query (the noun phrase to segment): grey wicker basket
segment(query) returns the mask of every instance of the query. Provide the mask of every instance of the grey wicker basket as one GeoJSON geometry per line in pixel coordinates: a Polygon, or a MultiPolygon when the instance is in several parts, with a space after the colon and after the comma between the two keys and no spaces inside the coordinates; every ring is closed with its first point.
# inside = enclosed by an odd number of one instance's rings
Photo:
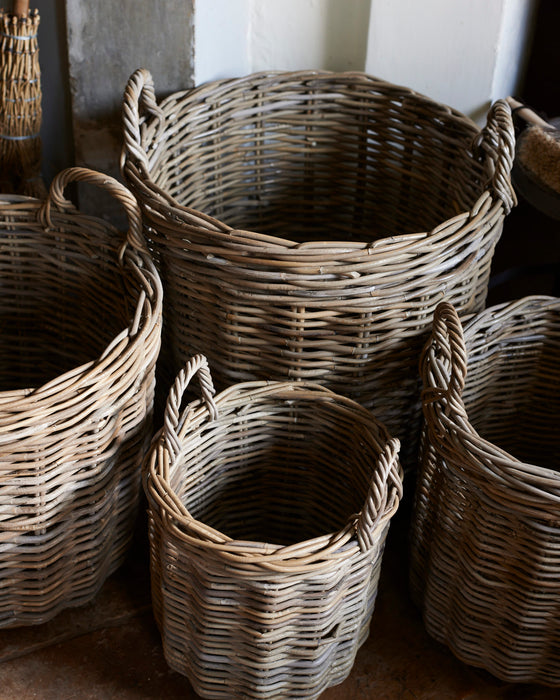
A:
{"type": "Polygon", "coordinates": [[[68,606],[82,605],[92,600],[109,574],[122,563],[133,534],[141,488],[140,466],[151,438],[156,360],[161,342],[162,289],[159,276],[143,241],[140,212],[132,194],[115,180],[86,169],[73,168],[56,175],[46,201],[14,195],[0,197],[0,424],[0,627],[43,623],[68,606]],[[88,182],[108,190],[126,209],[131,227],[125,245],[122,234],[104,220],[79,212],[63,195],[67,184],[74,181],[88,182]]]}
{"type": "Polygon", "coordinates": [[[342,682],[351,670],[357,650],[368,637],[388,527],[402,497],[402,470],[397,457],[399,444],[366,408],[319,385],[306,382],[251,382],[236,384],[212,398],[213,389],[205,357],[195,356],[179,374],[169,396],[163,431],[150,452],[145,469],[145,487],[148,498],[153,603],[167,661],[173,669],[186,675],[202,698],[317,698],[327,687],[342,682]],[[194,401],[181,411],[182,396],[195,372],[200,379],[204,401],[194,401]]]}
{"type": "Polygon", "coordinates": [[[462,325],[453,306],[443,302],[436,311],[432,335],[423,355],[425,433],[423,445],[423,464],[419,474],[412,525],[410,578],[413,595],[421,609],[428,632],[468,664],[485,668],[503,680],[560,686],[560,490],[558,421],[560,414],[560,299],[548,297],[530,297],[489,308],[462,325]]]}
{"type": "Polygon", "coordinates": [[[162,363],[168,370],[161,386],[169,385],[188,357],[200,351],[209,358],[217,388],[252,379],[316,380],[372,409],[401,440],[404,455],[414,455],[421,417],[417,360],[437,303],[448,298],[462,313],[484,308],[491,262],[504,217],[516,201],[510,179],[515,143],[510,107],[500,99],[491,107],[484,130],[458,112],[412,91],[360,73],[301,72],[255,74],[239,79],[218,81],[172,95],[157,104],[151,75],[141,68],[130,77],[124,96],[124,178],[139,200],[166,294],[162,363]]]}

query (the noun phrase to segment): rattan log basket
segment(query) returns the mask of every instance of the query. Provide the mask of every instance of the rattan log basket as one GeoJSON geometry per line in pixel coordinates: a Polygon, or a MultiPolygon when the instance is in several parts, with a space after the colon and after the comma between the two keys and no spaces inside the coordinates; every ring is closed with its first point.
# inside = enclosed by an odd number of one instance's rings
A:
{"type": "Polygon", "coordinates": [[[0,292],[2,300],[0,346],[0,627],[44,623],[65,607],[84,604],[92,599],[108,575],[122,562],[133,533],[141,484],[141,465],[153,433],[151,422],[155,385],[155,365],[161,337],[162,289],[159,276],[143,241],[140,210],[132,194],[115,180],[86,169],[74,168],[62,172],[54,179],[46,201],[6,194],[0,197],[0,292]],[[122,234],[105,221],[82,213],[63,197],[67,185],[78,180],[104,188],[125,207],[131,225],[125,245],[122,234]]]}
{"type": "Polygon", "coordinates": [[[163,365],[170,367],[162,384],[169,385],[188,357],[197,352],[207,354],[218,389],[238,381],[258,379],[313,380],[369,406],[401,441],[403,453],[414,452],[421,417],[417,362],[437,302],[450,299],[462,313],[484,308],[491,262],[504,217],[516,201],[509,177],[516,145],[509,106],[500,99],[491,107],[484,130],[460,113],[416,93],[361,73],[275,72],[215,82],[170,96],[157,105],[151,73],[141,68],[130,77],[123,100],[124,138],[123,175],[138,199],[165,290],[163,365]]]}
{"type": "Polygon", "coordinates": [[[422,611],[428,632],[468,664],[484,668],[503,680],[560,686],[560,490],[558,421],[560,413],[560,299],[548,297],[529,297],[490,308],[468,320],[463,330],[455,309],[446,302],[437,307],[432,335],[422,358],[424,415],[423,464],[419,473],[411,537],[411,589],[422,611]]]}
{"type": "Polygon", "coordinates": [[[161,632],[165,656],[170,667],[188,677],[197,693],[206,698],[316,698],[327,687],[342,682],[351,670],[357,650],[368,636],[388,527],[402,496],[402,470],[397,457],[399,443],[366,408],[317,384],[306,382],[250,382],[233,385],[215,397],[206,358],[198,354],[187,363],[169,392],[163,428],[145,463],[144,484],[148,498],[153,608],[161,632]],[[182,398],[191,378],[198,373],[203,398],[181,408],[182,398]]]}

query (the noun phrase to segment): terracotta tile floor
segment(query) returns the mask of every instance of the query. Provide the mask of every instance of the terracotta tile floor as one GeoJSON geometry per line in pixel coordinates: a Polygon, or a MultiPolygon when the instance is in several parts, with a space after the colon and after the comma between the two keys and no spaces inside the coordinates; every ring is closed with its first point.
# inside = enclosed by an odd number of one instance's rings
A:
{"type": "MultiPolygon", "coordinates": [[[[64,612],[50,622],[40,626],[0,631],[0,699],[5,700],[103,700],[194,699],[198,697],[192,690],[187,680],[167,667],[150,607],[149,578],[142,517],[130,558],[121,569],[109,579],[95,600],[89,606],[64,612]]],[[[467,667],[454,658],[447,649],[431,640],[423,629],[419,615],[408,595],[406,572],[406,528],[403,517],[393,522],[384,558],[378,599],[372,622],[370,637],[359,652],[352,672],[345,682],[326,691],[321,697],[325,700],[550,700],[560,697],[560,690],[508,684],[495,679],[483,671],[467,667]]]]}

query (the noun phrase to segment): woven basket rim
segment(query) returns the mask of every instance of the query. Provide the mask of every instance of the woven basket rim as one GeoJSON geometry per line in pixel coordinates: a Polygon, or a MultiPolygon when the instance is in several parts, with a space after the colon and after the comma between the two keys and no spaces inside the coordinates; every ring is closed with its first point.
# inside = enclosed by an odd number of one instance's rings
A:
{"type": "MultiPolygon", "coordinates": [[[[462,122],[472,130],[472,146],[483,137],[488,126],[482,129],[472,119],[455,109],[407,87],[396,85],[361,71],[262,71],[240,77],[209,81],[193,88],[176,92],[156,103],[152,77],[148,70],[140,68],[130,77],[124,97],[123,112],[125,140],[121,167],[126,178],[138,192],[147,192],[160,203],[166,216],[180,223],[190,233],[197,229],[204,230],[204,236],[219,245],[227,242],[227,249],[247,249],[251,255],[267,253],[273,260],[277,256],[301,257],[306,265],[316,255],[325,262],[334,256],[355,256],[359,251],[366,256],[384,257],[404,242],[412,250],[423,245],[426,239],[443,235],[460,220],[466,221],[478,217],[482,208],[488,211],[494,204],[508,211],[516,202],[512,186],[499,179],[495,188],[507,192],[501,197],[490,192],[490,181],[485,190],[469,209],[457,211],[455,216],[440,223],[432,229],[383,237],[372,241],[297,241],[248,229],[237,229],[206,213],[183,205],[155,183],[148,168],[132,155],[140,149],[133,147],[130,140],[132,131],[145,131],[141,142],[147,145],[148,152],[140,148],[146,158],[152,159],[165,144],[165,128],[164,110],[171,105],[176,113],[180,106],[176,103],[204,96],[207,91],[226,90],[246,84],[252,86],[262,80],[303,81],[307,79],[322,80],[357,80],[367,84],[382,86],[404,97],[410,97],[462,122]],[[149,108],[154,118],[151,125],[141,118],[136,123],[131,115],[138,104],[133,89],[137,90],[136,81],[147,83],[152,91],[149,108]]],[[[513,163],[514,140],[510,106],[503,100],[497,100],[492,106],[492,110],[503,110],[508,115],[503,137],[511,152],[508,156],[508,171],[513,163]]],[[[149,218],[155,216],[159,224],[165,224],[164,216],[152,204],[148,205],[139,197],[144,212],[149,218]]],[[[159,236],[158,225],[150,235],[159,236]]]]}
{"type": "MultiPolygon", "coordinates": [[[[427,231],[419,231],[383,237],[367,241],[299,241],[246,229],[234,228],[195,209],[184,206],[158,188],[155,184],[147,182],[128,171],[128,175],[138,190],[145,190],[157,196],[168,214],[178,220],[184,220],[185,232],[191,234],[196,230],[204,230],[207,259],[223,258],[230,262],[238,262],[240,269],[258,263],[258,255],[266,256],[263,265],[280,267],[288,265],[296,270],[314,264],[318,266],[315,274],[344,273],[343,265],[350,266],[354,272],[359,265],[379,271],[380,258],[385,262],[388,255],[402,254],[412,257],[428,243],[435,246],[440,240],[442,245],[448,245],[448,238],[458,231],[463,232],[483,215],[490,216],[504,206],[501,200],[496,201],[488,191],[483,192],[469,210],[462,211],[427,231]],[[211,246],[216,246],[217,250],[213,251],[211,246]]],[[[158,226],[152,226],[149,233],[155,240],[162,239],[167,246],[170,242],[168,236],[160,232],[158,226]]],[[[152,216],[156,210],[142,205],[147,216],[152,216]]],[[[189,239],[189,250],[195,250],[195,241],[189,239]]]]}
{"type": "MultiPolygon", "coordinates": [[[[233,564],[250,565],[276,570],[292,570],[301,566],[307,570],[328,565],[337,559],[346,559],[360,551],[356,535],[356,521],[359,514],[351,514],[345,526],[337,531],[328,533],[289,545],[273,544],[262,541],[248,541],[232,538],[192,516],[179,499],[162,470],[173,468],[161,429],[155,436],[145,462],[144,483],[146,493],[155,492],[158,496],[158,507],[166,517],[166,524],[178,538],[197,548],[202,548],[233,564]]],[[[384,443],[391,440],[385,426],[367,409],[348,398],[338,394],[315,382],[303,381],[299,382],[287,381],[256,380],[234,384],[224,390],[213,399],[218,409],[235,403],[236,398],[247,397],[253,406],[259,402],[259,393],[271,398],[270,390],[274,390],[273,399],[295,399],[297,394],[329,403],[348,406],[363,418],[364,423],[375,425],[384,443]]],[[[387,525],[399,506],[400,490],[388,482],[387,487],[392,493],[378,519],[373,537],[378,537],[387,525]]],[[[189,419],[197,429],[208,422],[211,413],[202,400],[195,400],[190,405],[189,419]]],[[[402,483],[403,472],[399,461],[395,455],[396,471],[402,483]]]]}
{"type": "MultiPolygon", "coordinates": [[[[150,295],[145,293],[146,289],[139,293],[135,308],[131,310],[128,326],[124,327],[106,346],[99,356],[85,363],[73,367],[40,385],[11,390],[0,391],[0,422],[5,416],[11,424],[16,414],[19,421],[25,420],[25,413],[36,414],[38,408],[54,407],[61,400],[60,393],[62,389],[72,385],[72,393],[79,402],[82,392],[91,393],[94,383],[93,378],[98,372],[104,374],[109,372],[110,368],[122,363],[125,358],[135,356],[152,332],[153,325],[158,322],[163,302],[163,288],[157,269],[148,251],[136,249],[126,242],[126,236],[111,223],[93,215],[86,214],[73,207],[64,213],[84,221],[93,220],[121,235],[123,240],[119,256],[115,255],[115,266],[122,266],[122,272],[139,270],[144,278],[142,287],[149,285],[150,295]],[[136,320],[137,324],[133,334],[130,333],[136,320]],[[146,316],[146,304],[151,310],[146,316]]],[[[70,168],[56,175],[50,196],[55,201],[54,189],[76,178],[92,182],[99,178],[108,179],[94,171],[80,168],[70,168]]],[[[2,194],[0,198],[0,210],[15,204],[22,203],[37,205],[38,215],[45,206],[44,202],[34,197],[13,194],[2,194]]],[[[71,400],[67,392],[63,398],[65,405],[71,400]]],[[[50,229],[46,226],[45,233],[49,234],[50,229]]]]}
{"type": "MultiPolygon", "coordinates": [[[[455,465],[452,460],[446,460],[447,468],[462,478],[467,474],[481,476],[477,482],[482,490],[494,483],[504,484],[504,480],[510,485],[518,488],[517,495],[525,495],[529,507],[542,506],[543,497],[550,503],[553,510],[553,517],[558,517],[558,507],[560,503],[560,471],[521,460],[483,437],[471,423],[464,405],[461,399],[462,411],[458,411],[451,401],[447,410],[438,410],[438,420],[451,428],[461,443],[469,442],[468,456],[473,452],[473,458],[465,461],[461,467],[455,465]],[[481,460],[487,466],[482,477],[481,460]],[[494,465],[503,472],[492,469],[494,465]]],[[[560,311],[560,298],[544,295],[531,295],[522,298],[497,304],[462,319],[465,345],[477,335],[487,322],[491,315],[499,314],[505,322],[518,311],[526,313],[537,312],[550,308],[560,311]]],[[[436,443],[447,438],[439,430],[436,437],[436,443]]],[[[424,349],[424,356],[431,343],[429,338],[424,349]]],[[[430,420],[428,430],[434,430],[430,420]]]]}

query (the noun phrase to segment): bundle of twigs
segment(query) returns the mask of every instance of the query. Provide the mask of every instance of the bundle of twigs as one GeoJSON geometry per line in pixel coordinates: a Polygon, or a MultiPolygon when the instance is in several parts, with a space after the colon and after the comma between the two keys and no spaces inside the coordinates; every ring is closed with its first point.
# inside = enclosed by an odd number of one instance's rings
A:
{"type": "Polygon", "coordinates": [[[0,31],[1,35],[0,54],[0,189],[4,192],[24,194],[41,198],[46,191],[40,174],[41,164],[41,147],[40,130],[42,117],[40,72],[37,35],[40,20],[38,10],[29,10],[27,2],[15,3],[13,12],[0,9],[0,31]]]}

